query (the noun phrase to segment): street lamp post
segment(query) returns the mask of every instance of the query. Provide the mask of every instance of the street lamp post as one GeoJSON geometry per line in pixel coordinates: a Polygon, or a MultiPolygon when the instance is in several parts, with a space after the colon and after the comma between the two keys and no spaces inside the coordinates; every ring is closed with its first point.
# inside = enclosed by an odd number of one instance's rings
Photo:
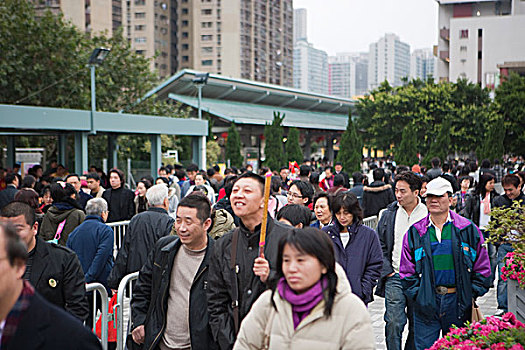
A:
{"type": "Polygon", "coordinates": [[[96,130],[94,122],[94,115],[96,111],[96,97],[95,74],[95,70],[96,66],[101,64],[109,54],[110,50],[105,48],[96,48],[92,53],[89,59],[88,63],[90,67],[91,79],[91,103],[90,126],[90,134],[96,134],[96,130]]]}
{"type": "MultiPolygon", "coordinates": [[[[202,118],[202,110],[201,106],[202,94],[202,89],[207,83],[209,77],[209,73],[197,73],[192,81],[196,86],[198,90],[198,119],[201,120],[202,118]]],[[[199,169],[206,169],[206,136],[202,136],[199,141],[199,155],[200,153],[199,162],[199,169]]]]}

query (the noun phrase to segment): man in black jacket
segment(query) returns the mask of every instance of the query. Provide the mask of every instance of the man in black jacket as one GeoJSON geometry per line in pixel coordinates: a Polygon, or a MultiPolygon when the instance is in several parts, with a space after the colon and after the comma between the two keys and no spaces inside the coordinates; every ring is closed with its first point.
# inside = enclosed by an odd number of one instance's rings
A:
{"type": "Polygon", "coordinates": [[[27,249],[26,245],[13,226],[0,223],[0,323],[2,327],[0,348],[8,350],[25,349],[23,350],[42,349],[101,349],[100,343],[95,336],[76,319],[69,314],[46,301],[40,295],[29,282],[23,279],[24,273],[26,267],[27,249]]]}
{"type": "Polygon", "coordinates": [[[7,185],[5,189],[1,191],[0,192],[0,210],[5,206],[14,200],[14,196],[18,191],[19,182],[18,178],[15,173],[8,173],[5,177],[6,185],[7,185]]]}
{"type": "Polygon", "coordinates": [[[264,179],[259,175],[249,172],[240,176],[233,185],[230,199],[234,212],[240,219],[240,227],[226,234],[216,242],[210,260],[208,299],[209,322],[215,339],[223,350],[232,348],[235,341],[240,323],[247,314],[253,304],[266,288],[265,283],[271,271],[276,269],[278,241],[286,234],[290,228],[280,223],[276,222],[268,215],[264,258],[258,256],[260,233],[264,207],[264,179]],[[236,255],[233,264],[236,268],[232,269],[232,253],[236,255]],[[236,245],[237,250],[231,248],[236,245]]]}
{"type": "Polygon", "coordinates": [[[85,280],[81,265],[75,253],[62,246],[46,242],[37,236],[38,226],[34,210],[29,205],[19,202],[13,202],[2,209],[1,219],[14,225],[19,235],[26,244],[28,251],[28,257],[26,263],[26,269],[23,277],[30,282],[41,295],[50,302],[74,315],[81,321],[85,321],[89,312],[89,308],[85,293],[85,280]]]}
{"type": "Polygon", "coordinates": [[[140,272],[138,280],[133,291],[132,306],[132,338],[135,343],[144,344],[142,348],[212,350],[217,348],[213,340],[208,320],[206,289],[208,282],[208,267],[210,252],[214,242],[206,233],[212,222],[210,217],[211,205],[206,196],[196,193],[184,197],[178,205],[175,227],[179,237],[173,236],[164,237],[159,240],[140,272]]]}
{"type": "Polygon", "coordinates": [[[109,180],[111,188],[105,190],[102,196],[108,204],[109,212],[107,223],[129,220],[135,215],[134,192],[124,187],[125,182],[123,173],[121,170],[114,168],[109,171],[109,180]]]}
{"type": "Polygon", "coordinates": [[[140,270],[146,261],[149,254],[159,239],[170,234],[174,221],[168,214],[169,203],[168,198],[168,188],[163,183],[149,188],[146,194],[147,201],[150,206],[147,211],[140,213],[133,217],[129,224],[128,229],[124,237],[123,244],[119,251],[113,268],[108,278],[108,286],[112,289],[116,290],[122,278],[129,274],[140,270]]]}
{"type": "Polygon", "coordinates": [[[391,185],[384,182],[385,172],[383,168],[377,168],[373,170],[373,177],[374,181],[368,186],[364,188],[362,203],[365,218],[378,215],[380,211],[386,207],[395,200],[391,185]]]}

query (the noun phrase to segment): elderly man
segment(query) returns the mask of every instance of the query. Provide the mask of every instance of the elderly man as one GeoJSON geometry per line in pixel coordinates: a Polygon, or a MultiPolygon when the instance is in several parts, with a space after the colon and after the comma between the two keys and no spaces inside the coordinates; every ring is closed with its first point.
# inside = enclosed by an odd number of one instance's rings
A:
{"type": "Polygon", "coordinates": [[[214,338],[218,342],[221,349],[231,349],[235,341],[240,323],[247,314],[253,304],[266,288],[265,284],[271,269],[275,271],[277,259],[277,246],[280,239],[291,228],[275,221],[268,215],[267,224],[266,243],[264,251],[264,258],[258,257],[260,234],[264,208],[264,180],[261,176],[248,172],[238,177],[233,186],[230,199],[235,215],[240,218],[240,227],[226,234],[216,242],[210,261],[208,296],[208,308],[210,323],[214,338]]]}
{"type": "Polygon", "coordinates": [[[0,223],[0,329],[1,339],[0,348],[5,349],[68,349],[79,348],[80,343],[82,349],[102,349],[96,337],[71,315],[46,301],[29,282],[23,279],[27,265],[26,261],[28,257],[27,248],[23,240],[12,225],[0,223]]]}
{"type": "Polygon", "coordinates": [[[89,312],[88,303],[85,297],[85,280],[81,265],[75,253],[64,247],[53,243],[49,243],[37,236],[38,228],[35,212],[29,205],[19,202],[13,202],[2,209],[1,220],[14,225],[18,234],[26,244],[28,251],[27,265],[23,277],[30,282],[40,294],[50,302],[61,308],[63,308],[82,321],[86,320],[89,312]]]}
{"type": "Polygon", "coordinates": [[[169,236],[159,239],[140,273],[136,286],[133,290],[132,309],[132,339],[146,349],[158,348],[163,349],[216,349],[208,321],[206,288],[208,279],[210,252],[215,241],[206,233],[212,223],[210,216],[211,206],[209,200],[200,193],[191,193],[182,199],[177,208],[177,218],[174,225],[179,236],[169,236]]]}
{"type": "Polygon", "coordinates": [[[169,205],[168,194],[168,188],[163,184],[158,184],[148,189],[146,196],[149,206],[148,210],[140,213],[133,217],[130,223],[121,248],[118,253],[115,264],[108,279],[108,284],[110,288],[117,289],[119,284],[123,277],[130,273],[135,272],[140,270],[146,261],[147,256],[152,250],[158,239],[170,234],[174,221],[168,214],[169,205]]]}
{"type": "Polygon", "coordinates": [[[86,216],[85,221],[74,229],[68,237],[66,246],[74,251],[78,256],[84,272],[86,283],[98,282],[106,286],[108,277],[113,265],[113,253],[114,237],[113,230],[105,224],[108,216],[107,202],[102,198],[93,198],[88,201],[86,207],[86,216]]]}
{"type": "Polygon", "coordinates": [[[426,202],[429,215],[411,226],[404,237],[399,271],[405,293],[414,303],[415,349],[427,349],[439,338],[440,334],[446,334],[452,325],[461,326],[471,317],[472,300],[487,293],[490,283],[490,266],[487,250],[482,246],[484,241],[481,232],[472,222],[449,210],[452,200],[452,186],[446,179],[439,177],[427,183],[426,202]]]}

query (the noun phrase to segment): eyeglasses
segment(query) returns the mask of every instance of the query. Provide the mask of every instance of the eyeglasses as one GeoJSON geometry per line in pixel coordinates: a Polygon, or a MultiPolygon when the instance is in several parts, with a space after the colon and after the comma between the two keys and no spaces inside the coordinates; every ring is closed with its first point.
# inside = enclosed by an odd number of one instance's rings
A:
{"type": "Polygon", "coordinates": [[[287,194],[287,197],[291,197],[295,199],[301,199],[304,197],[295,193],[289,192],[287,194]]]}

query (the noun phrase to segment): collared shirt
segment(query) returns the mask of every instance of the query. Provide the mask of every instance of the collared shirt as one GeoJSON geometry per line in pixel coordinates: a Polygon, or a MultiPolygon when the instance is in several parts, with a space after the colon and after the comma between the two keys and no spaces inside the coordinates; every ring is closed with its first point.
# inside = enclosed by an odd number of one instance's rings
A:
{"type": "Polygon", "coordinates": [[[418,203],[409,216],[406,211],[398,202],[398,209],[396,213],[395,223],[394,228],[394,244],[392,254],[392,265],[395,272],[397,273],[399,272],[399,268],[401,256],[403,240],[404,235],[412,225],[427,216],[428,212],[427,208],[418,197],[418,203]]]}
{"type": "Polygon", "coordinates": [[[16,302],[11,309],[4,322],[2,326],[0,348],[5,348],[8,346],[9,342],[16,332],[19,324],[25,312],[29,307],[35,291],[29,282],[24,280],[22,290],[16,302]]]}
{"type": "MultiPolygon", "coordinates": [[[[427,227],[433,226],[435,230],[436,234],[436,237],[441,244],[441,240],[442,230],[437,226],[436,226],[432,219],[432,215],[431,217],[430,215],[429,220],[430,218],[429,223],[427,227]]],[[[448,213],[447,219],[443,225],[443,226],[452,221],[450,214],[450,210],[448,213]]]]}

